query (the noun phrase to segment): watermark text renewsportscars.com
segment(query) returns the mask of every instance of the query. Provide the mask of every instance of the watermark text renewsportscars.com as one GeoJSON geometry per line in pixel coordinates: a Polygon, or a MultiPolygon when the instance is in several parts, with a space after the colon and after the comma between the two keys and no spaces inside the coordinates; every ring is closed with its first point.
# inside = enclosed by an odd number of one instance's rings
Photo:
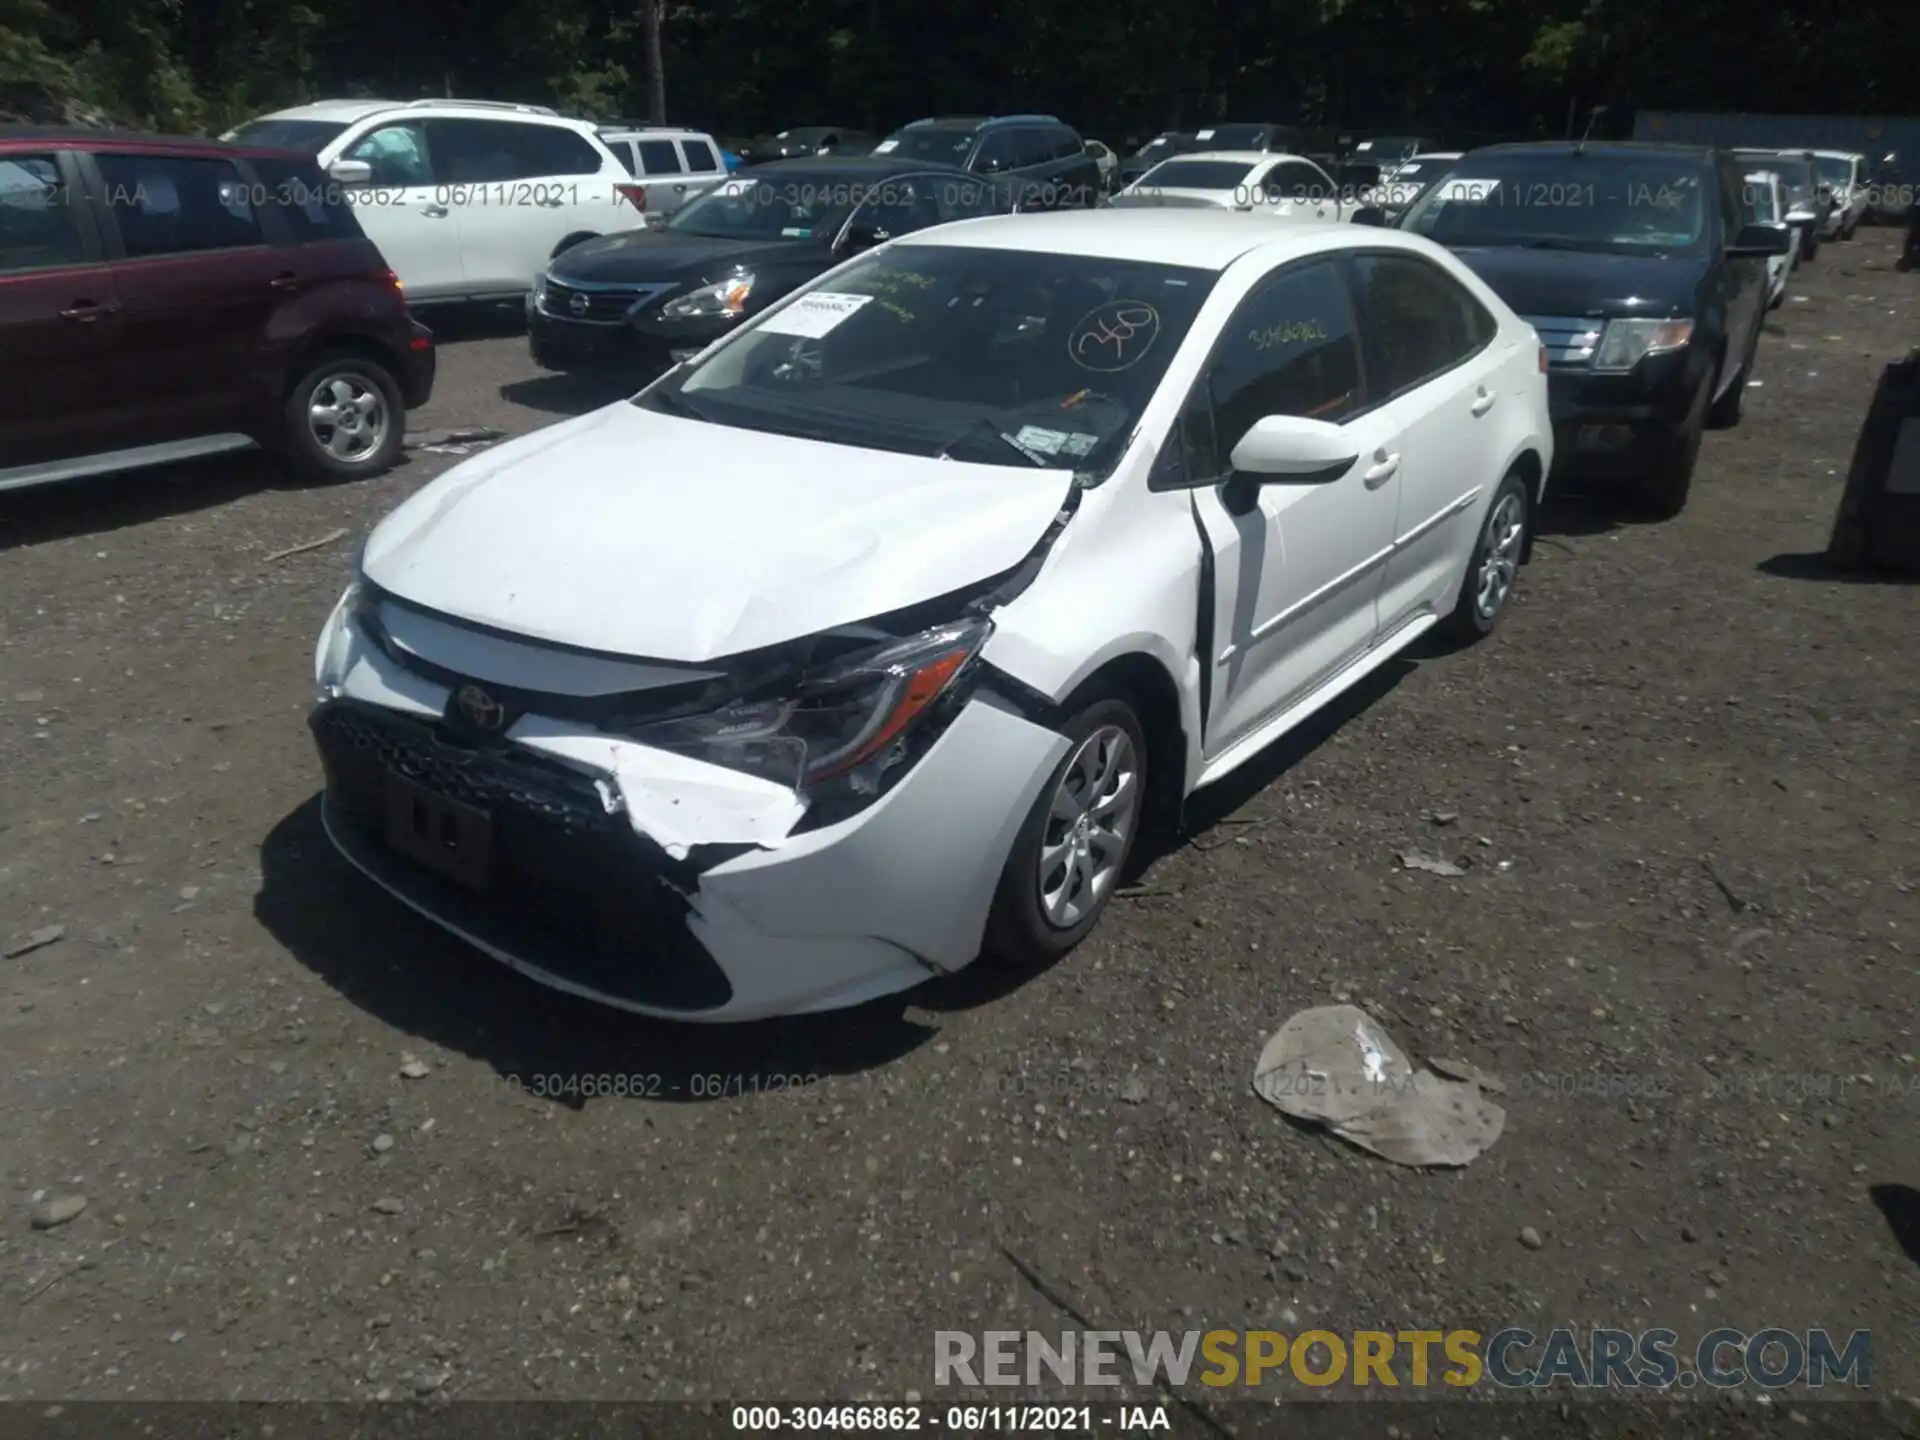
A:
{"type": "Polygon", "coordinates": [[[1871,1333],[1771,1328],[1748,1332],[1720,1327],[1686,1342],[1672,1329],[1553,1329],[1542,1335],[1516,1326],[1487,1335],[1474,1330],[1236,1331],[935,1331],[934,1386],[1183,1387],[1194,1381],[1211,1388],[1335,1387],[1545,1389],[1731,1389],[1748,1385],[1764,1390],[1840,1387],[1864,1390],[1871,1386],[1871,1333]]]}

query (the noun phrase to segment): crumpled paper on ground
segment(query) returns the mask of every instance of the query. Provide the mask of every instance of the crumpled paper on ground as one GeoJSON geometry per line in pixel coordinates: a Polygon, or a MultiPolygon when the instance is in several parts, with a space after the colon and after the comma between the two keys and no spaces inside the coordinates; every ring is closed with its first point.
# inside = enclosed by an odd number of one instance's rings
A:
{"type": "Polygon", "coordinates": [[[1353,1005],[1310,1008],[1291,1017],[1263,1048],[1253,1080],[1254,1092],[1287,1115],[1322,1126],[1342,1139],[1399,1164],[1414,1167],[1457,1167],[1467,1164],[1496,1142],[1504,1127],[1505,1111],[1472,1082],[1447,1080],[1424,1068],[1417,1070],[1377,1021],[1353,1005]]]}

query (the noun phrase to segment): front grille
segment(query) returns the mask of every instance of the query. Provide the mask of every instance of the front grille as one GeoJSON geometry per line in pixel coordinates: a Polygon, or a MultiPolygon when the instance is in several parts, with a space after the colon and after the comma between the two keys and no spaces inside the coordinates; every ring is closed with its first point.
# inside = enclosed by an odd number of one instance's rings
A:
{"type": "Polygon", "coordinates": [[[326,815],[333,836],[358,864],[431,914],[502,951],[557,976],[614,998],[690,1013],[718,1008],[732,997],[726,975],[686,926],[690,906],[674,882],[690,890],[695,874],[636,833],[623,815],[608,813],[594,782],[574,771],[513,752],[489,752],[449,742],[430,724],[347,700],[319,707],[309,720],[327,776],[326,815]],[[387,783],[393,773],[443,797],[486,811],[493,821],[493,877],[484,893],[470,890],[387,847],[385,836],[387,783]]]}
{"type": "Polygon", "coordinates": [[[1524,316],[1525,320],[1536,330],[1547,349],[1550,364],[1560,366],[1589,364],[1600,341],[1605,322],[1585,317],[1558,317],[1524,316]]]}
{"type": "Polygon", "coordinates": [[[548,278],[541,308],[553,318],[596,324],[622,324],[626,322],[629,310],[637,303],[663,294],[672,287],[668,285],[629,285],[571,284],[548,278]]]}

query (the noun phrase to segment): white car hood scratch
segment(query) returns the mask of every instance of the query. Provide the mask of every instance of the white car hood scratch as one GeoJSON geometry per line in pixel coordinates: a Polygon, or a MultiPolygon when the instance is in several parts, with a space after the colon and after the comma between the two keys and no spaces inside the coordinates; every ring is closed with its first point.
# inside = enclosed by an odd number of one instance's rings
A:
{"type": "Polygon", "coordinates": [[[622,402],[521,438],[458,466],[411,497],[371,534],[363,559],[365,574],[379,588],[425,609],[536,640],[616,654],[686,663],[711,661],[862,620],[981,582],[1020,563],[1057,515],[1073,483],[1071,471],[965,463],[798,439],[662,416],[622,402]]]}

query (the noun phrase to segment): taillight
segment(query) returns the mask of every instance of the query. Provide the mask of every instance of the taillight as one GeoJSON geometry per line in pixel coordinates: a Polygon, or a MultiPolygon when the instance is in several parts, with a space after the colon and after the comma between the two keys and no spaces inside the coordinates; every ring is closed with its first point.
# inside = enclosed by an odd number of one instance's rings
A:
{"type": "Polygon", "coordinates": [[[644,213],[646,209],[646,191],[644,185],[620,183],[614,186],[620,195],[633,205],[636,210],[644,213]]]}
{"type": "Polygon", "coordinates": [[[1542,342],[1538,347],[1538,366],[1540,374],[1548,374],[1550,366],[1548,348],[1542,342]]]}

